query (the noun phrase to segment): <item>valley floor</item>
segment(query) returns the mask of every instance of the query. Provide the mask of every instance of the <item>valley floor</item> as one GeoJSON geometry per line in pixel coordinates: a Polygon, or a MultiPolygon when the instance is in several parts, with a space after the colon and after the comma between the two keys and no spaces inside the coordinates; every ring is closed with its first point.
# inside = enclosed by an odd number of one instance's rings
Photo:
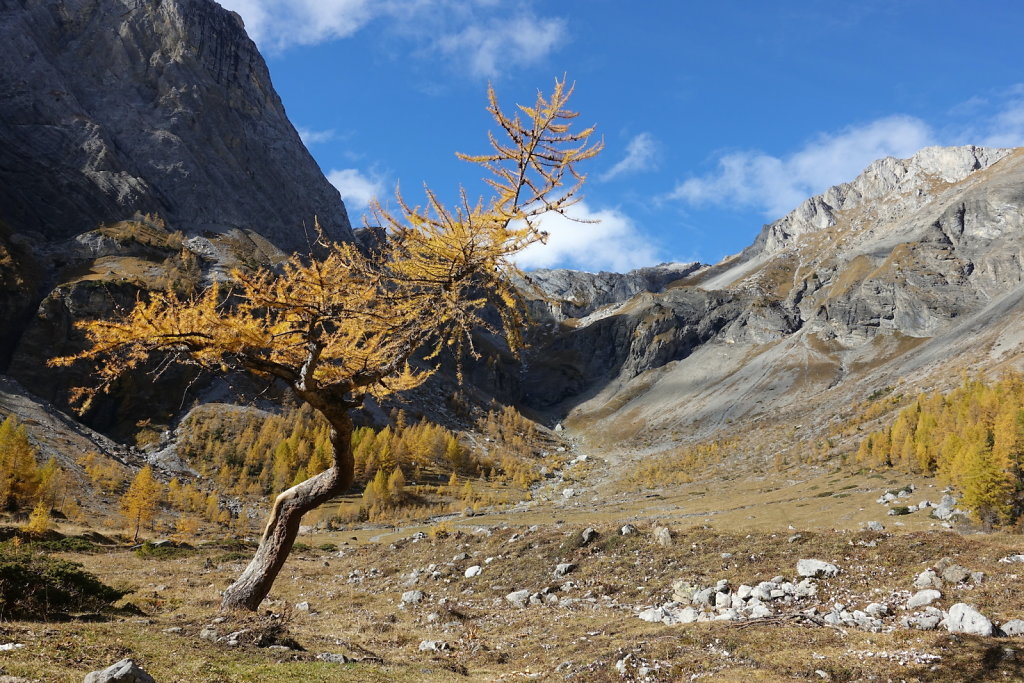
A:
{"type": "Polygon", "coordinates": [[[1023,639],[911,628],[901,622],[927,613],[928,607],[905,609],[923,572],[931,567],[947,579],[931,607],[947,611],[956,603],[971,604],[998,625],[1024,618],[1024,597],[1018,589],[1024,564],[1004,560],[1024,553],[1024,537],[945,528],[925,510],[892,517],[877,499],[887,491],[915,484],[907,504],[942,497],[932,481],[893,476],[831,472],[777,480],[748,476],[691,483],[671,491],[623,492],[608,473],[611,458],[589,456],[534,493],[534,500],[507,512],[436,520],[424,527],[356,529],[303,536],[259,615],[219,615],[219,593],[243,568],[251,550],[210,545],[142,557],[125,547],[62,555],[83,564],[106,583],[134,589],[127,599],[141,612],[99,620],[0,623],[0,673],[33,681],[80,681],[85,674],[130,656],[158,681],[425,681],[476,680],[938,681],[1024,680],[1023,639]],[[712,604],[697,609],[707,621],[675,623],[691,593],[709,587],[712,604]],[[839,575],[801,581],[796,563],[807,558],[835,564],[839,575]],[[756,618],[747,618],[754,603],[740,600],[752,587],[779,587],[756,618]],[[865,531],[867,521],[880,521],[885,530],[865,531]]]}

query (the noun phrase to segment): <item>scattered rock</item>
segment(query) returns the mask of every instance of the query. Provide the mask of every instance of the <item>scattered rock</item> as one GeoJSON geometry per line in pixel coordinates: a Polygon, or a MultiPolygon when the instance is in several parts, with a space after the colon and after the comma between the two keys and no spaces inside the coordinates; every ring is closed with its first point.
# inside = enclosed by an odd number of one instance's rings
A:
{"type": "Polygon", "coordinates": [[[411,590],[402,594],[401,601],[404,604],[417,604],[422,602],[426,596],[421,590],[411,590]]]}
{"type": "Polygon", "coordinates": [[[447,651],[451,649],[450,645],[445,641],[422,640],[418,647],[419,651],[435,651],[433,652],[447,651]]]}
{"type": "Polygon", "coordinates": [[[530,591],[524,589],[522,590],[518,590],[510,593],[505,596],[506,600],[516,606],[522,608],[526,607],[531,597],[530,591]]]}
{"type": "Polygon", "coordinates": [[[102,670],[92,672],[86,675],[83,683],[156,683],[153,678],[130,659],[124,659],[102,670]]]}
{"type": "Polygon", "coordinates": [[[994,631],[993,623],[975,608],[965,603],[957,603],[950,608],[946,623],[947,630],[956,633],[964,633],[983,636],[991,636],[994,631]]]}
{"type": "Polygon", "coordinates": [[[321,653],[316,656],[316,660],[332,663],[344,664],[359,661],[344,654],[336,653],[321,653]]]}
{"type": "Polygon", "coordinates": [[[673,540],[671,532],[667,527],[657,526],[653,530],[653,536],[656,543],[661,546],[668,547],[673,544],[673,540]]]}
{"type": "Polygon", "coordinates": [[[562,563],[557,565],[554,571],[554,575],[557,577],[561,577],[566,575],[576,569],[577,565],[573,563],[562,563]]]}
{"type": "Polygon", "coordinates": [[[202,629],[199,633],[198,637],[203,640],[206,640],[215,642],[218,637],[218,631],[214,628],[207,626],[202,629]]]}
{"type": "Polygon", "coordinates": [[[907,609],[913,609],[930,605],[931,604],[942,597],[941,592],[935,589],[925,589],[917,592],[909,599],[906,605],[907,609]]]}
{"type": "Polygon", "coordinates": [[[467,578],[472,578],[478,576],[482,573],[482,567],[479,565],[474,565],[469,567],[465,570],[464,575],[467,578]]]}
{"type": "Polygon", "coordinates": [[[870,521],[866,523],[865,528],[870,531],[881,532],[885,530],[885,528],[883,524],[877,521],[870,521]]]}
{"type": "Polygon", "coordinates": [[[637,533],[637,529],[634,525],[630,524],[624,524],[620,529],[619,533],[623,536],[628,536],[637,533]]]}
{"type": "Polygon", "coordinates": [[[311,612],[310,605],[308,601],[303,601],[295,605],[295,609],[299,611],[306,612],[311,612]]]}
{"type": "Polygon", "coordinates": [[[881,618],[891,615],[891,610],[887,605],[879,603],[870,603],[864,610],[864,612],[874,618],[881,618]]]}
{"type": "Polygon", "coordinates": [[[1013,554],[1000,559],[999,562],[1004,563],[1024,563],[1024,554],[1013,554]]]}
{"type": "Polygon", "coordinates": [[[943,588],[943,583],[936,572],[932,569],[927,569],[919,574],[915,579],[913,585],[916,588],[922,589],[929,588],[943,588]]]}
{"type": "Polygon", "coordinates": [[[597,538],[599,535],[597,531],[592,527],[588,527],[582,532],[580,537],[583,545],[587,545],[597,538]]]}
{"type": "Polygon", "coordinates": [[[837,576],[840,572],[839,568],[833,564],[819,560],[813,559],[802,559],[797,562],[797,574],[802,577],[827,578],[837,576]]]}
{"type": "Polygon", "coordinates": [[[564,499],[569,499],[576,495],[576,490],[573,488],[567,488],[562,490],[562,495],[564,499]]]}
{"type": "Polygon", "coordinates": [[[936,629],[946,616],[942,611],[934,607],[928,606],[923,611],[902,618],[900,623],[905,627],[914,629],[927,631],[936,629]]]}
{"type": "Polygon", "coordinates": [[[1013,637],[1020,636],[1024,636],[1024,620],[1016,619],[1005,622],[1000,628],[1004,635],[1013,637]]]}

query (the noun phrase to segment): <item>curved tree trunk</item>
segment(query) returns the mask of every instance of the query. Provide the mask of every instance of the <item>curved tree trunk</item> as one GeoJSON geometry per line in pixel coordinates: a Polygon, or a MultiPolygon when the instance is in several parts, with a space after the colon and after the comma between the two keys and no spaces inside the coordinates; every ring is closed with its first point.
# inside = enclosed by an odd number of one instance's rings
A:
{"type": "Polygon", "coordinates": [[[293,546],[303,515],[347,490],[353,481],[352,424],[347,414],[331,418],[331,438],[334,451],[334,466],[285,491],[277,496],[255,556],[241,575],[223,594],[221,610],[236,609],[256,610],[271,588],[293,546]]]}

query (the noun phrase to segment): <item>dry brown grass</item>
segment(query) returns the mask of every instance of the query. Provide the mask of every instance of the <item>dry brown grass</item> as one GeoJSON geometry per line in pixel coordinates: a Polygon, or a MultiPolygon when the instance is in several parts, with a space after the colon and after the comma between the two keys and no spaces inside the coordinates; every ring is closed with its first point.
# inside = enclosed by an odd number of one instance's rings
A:
{"type": "MultiPolygon", "coordinates": [[[[513,516],[450,520],[451,535],[412,541],[408,529],[380,543],[355,542],[348,531],[302,538],[306,543],[335,542],[341,553],[309,548],[293,553],[264,609],[279,615],[304,652],[210,643],[197,634],[217,616],[218,593],[243,567],[246,555],[216,546],[167,558],[142,558],[127,550],[72,556],[108,583],[135,589],[128,598],[146,614],[99,623],[7,623],[0,626],[0,641],[25,643],[25,647],[2,655],[0,666],[9,674],[50,681],[79,680],[86,672],[132,656],[160,681],[368,681],[516,680],[535,675],[544,680],[621,681],[614,664],[627,655],[656,669],[649,680],[768,681],[815,679],[820,669],[836,680],[904,679],[925,681],[1019,679],[1024,664],[1015,641],[898,630],[880,634],[813,627],[781,620],[743,626],[724,623],[667,626],[640,621],[637,610],[669,600],[672,581],[752,583],[780,574],[792,577],[797,559],[811,556],[835,562],[845,570],[838,578],[821,582],[819,605],[840,601],[857,608],[907,591],[915,574],[945,556],[988,576],[978,587],[947,589],[941,606],[962,600],[975,604],[997,621],[1024,616],[1024,602],[1013,567],[997,561],[1024,546],[1020,536],[960,534],[943,530],[884,533],[800,529],[801,538],[789,543],[784,517],[760,514],[745,527],[723,512],[707,527],[691,516],[658,520],[674,529],[675,543],[666,549],[653,543],[650,522],[638,521],[639,534],[623,537],[616,532],[622,517],[607,523],[588,522],[585,509],[533,528],[513,516]],[[573,603],[516,608],[503,598],[514,589],[548,589],[573,603]],[[940,656],[935,664],[902,666],[878,654],[910,651],[940,656]],[[314,661],[316,653],[341,653],[363,662],[343,665],[314,661]],[[427,594],[423,604],[401,607],[401,593],[416,588],[427,594]],[[421,640],[444,640],[452,649],[441,652],[420,652],[421,640]],[[601,536],[586,546],[578,536],[585,524],[596,525],[601,536]],[[578,568],[561,579],[551,572],[559,562],[574,562],[578,568]],[[475,563],[484,567],[480,577],[464,578],[464,570],[475,563]],[[294,609],[299,602],[310,602],[312,613],[294,609]],[[489,526],[489,533],[473,533],[479,523],[489,526]]],[[[840,502],[824,485],[842,489],[851,480],[835,477],[801,483],[798,493],[763,482],[760,495],[752,489],[734,492],[751,503],[756,496],[825,501],[817,513],[840,502]]],[[[218,631],[266,628],[267,617],[233,616],[218,631]]],[[[707,489],[702,497],[691,491],[693,502],[714,506],[721,493],[707,489]]],[[[855,495],[877,496],[877,491],[845,489],[855,495]]],[[[881,487],[889,482],[866,477],[881,487]]]]}

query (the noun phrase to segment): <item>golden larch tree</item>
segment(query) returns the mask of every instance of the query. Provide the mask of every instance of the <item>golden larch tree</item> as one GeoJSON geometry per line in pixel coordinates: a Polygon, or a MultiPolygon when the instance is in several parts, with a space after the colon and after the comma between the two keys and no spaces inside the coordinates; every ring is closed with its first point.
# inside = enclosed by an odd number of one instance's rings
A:
{"type": "Polygon", "coordinates": [[[139,533],[142,527],[151,523],[157,514],[161,500],[163,487],[155,477],[151,466],[146,465],[137,473],[120,502],[120,509],[125,518],[134,528],[133,542],[138,540],[139,533]]]}
{"type": "Polygon", "coordinates": [[[485,166],[494,197],[471,203],[463,190],[460,205],[449,209],[427,188],[425,207],[409,205],[398,193],[395,211],[374,204],[371,210],[387,234],[373,249],[362,250],[349,243],[323,244],[318,255],[293,256],[279,270],[234,271],[231,284],[219,284],[188,298],[170,291],[152,294],[119,319],[80,323],[90,344],[84,352],[54,361],[65,365],[84,358],[96,364],[99,384],[76,392],[84,408],[97,391],[105,391],[120,377],[139,368],[156,354],[219,372],[242,371],[283,381],[298,400],[320,412],[331,427],[332,465],[277,495],[255,556],[243,573],[224,593],[222,607],[255,610],[269,591],[292,546],[303,514],[346,491],[353,481],[352,425],[350,414],[369,394],[380,396],[418,386],[432,370],[425,363],[409,364],[418,351],[429,361],[446,349],[474,354],[471,332],[479,328],[496,331],[482,313],[487,306],[496,311],[512,350],[521,344],[522,309],[510,279],[517,271],[510,257],[546,237],[539,227],[542,214],[565,211],[577,201],[584,178],[576,164],[596,155],[603,145],[589,142],[594,129],[570,130],[576,113],[566,108],[573,90],[562,78],[547,97],[539,92],[534,104],[508,116],[500,107],[492,87],[488,89],[489,109],[499,127],[490,137],[490,154],[459,157],[485,166]]]}

